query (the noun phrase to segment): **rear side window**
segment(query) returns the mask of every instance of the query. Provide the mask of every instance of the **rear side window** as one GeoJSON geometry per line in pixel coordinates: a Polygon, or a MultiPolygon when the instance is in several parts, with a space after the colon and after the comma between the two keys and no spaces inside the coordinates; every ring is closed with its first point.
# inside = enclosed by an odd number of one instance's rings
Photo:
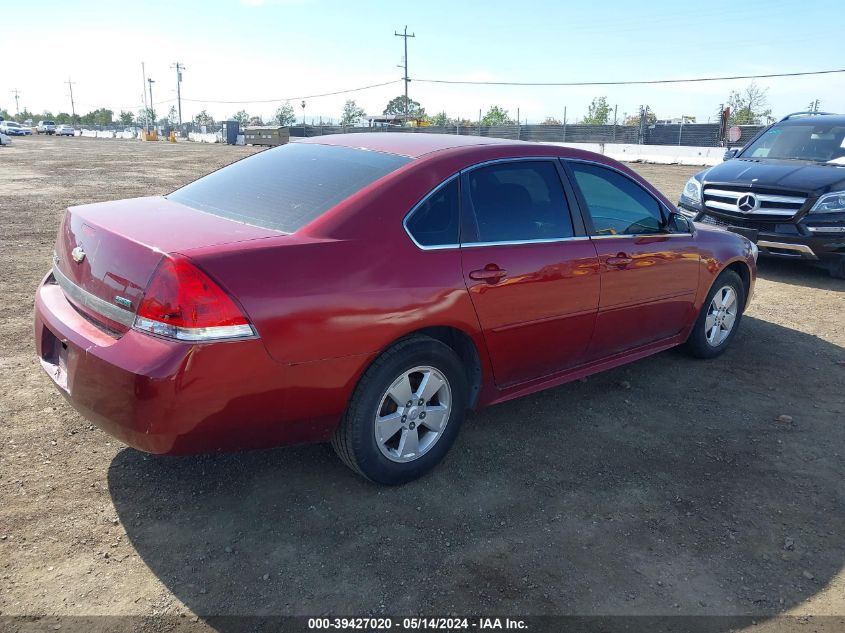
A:
{"type": "Polygon", "coordinates": [[[303,143],[292,143],[251,156],[210,174],[171,193],[167,199],[222,217],[288,233],[295,232],[356,192],[409,162],[407,157],[359,149],[303,143]]]}
{"type": "Polygon", "coordinates": [[[551,161],[518,161],[511,163],[499,163],[475,169],[468,173],[469,197],[473,208],[479,242],[526,241],[566,238],[574,235],[570,213],[556,166],[551,161]]]}
{"type": "Polygon", "coordinates": [[[616,171],[593,164],[571,162],[571,166],[578,186],[585,200],[594,229],[593,235],[628,235],[661,233],[663,225],[663,216],[659,202],[643,188],[632,180],[616,171]]]}
{"type": "Polygon", "coordinates": [[[459,226],[459,181],[458,177],[454,177],[429,194],[421,203],[416,206],[405,222],[408,232],[419,245],[424,247],[445,246],[454,246],[458,244],[459,226]]]}

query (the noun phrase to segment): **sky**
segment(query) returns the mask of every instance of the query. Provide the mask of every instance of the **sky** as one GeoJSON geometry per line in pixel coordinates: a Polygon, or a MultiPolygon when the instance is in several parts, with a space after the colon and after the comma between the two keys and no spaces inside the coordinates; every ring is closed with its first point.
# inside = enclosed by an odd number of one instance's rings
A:
{"type": "MultiPolygon", "coordinates": [[[[178,61],[185,66],[181,87],[183,121],[205,109],[218,120],[242,110],[267,118],[288,98],[302,118],[301,98],[306,96],[305,119],[338,120],[345,100],[352,99],[369,114],[380,114],[390,99],[403,93],[403,40],[393,34],[409,27],[409,95],[431,114],[441,112],[473,120],[495,103],[529,124],[551,117],[572,122],[584,116],[592,98],[605,95],[621,119],[647,103],[660,119],[690,115],[705,123],[734,90],[748,86],[749,80],[641,86],[470,86],[427,83],[422,79],[535,82],[650,80],[796,72],[845,68],[842,52],[845,0],[760,0],[691,2],[684,0],[606,0],[595,2],[561,0],[384,2],[319,0],[107,0],[33,0],[23,4],[0,0],[0,6],[20,18],[4,22],[0,45],[0,107],[15,112],[14,89],[19,91],[21,109],[70,113],[69,78],[78,115],[100,107],[137,112],[143,101],[142,61],[152,84],[153,102],[160,117],[176,102],[176,71],[171,66],[178,61]],[[396,83],[349,94],[321,97],[315,95],[392,81],[396,83]]],[[[845,73],[818,76],[759,79],[775,116],[806,109],[808,103],[819,98],[822,110],[845,112],[845,73]]]]}

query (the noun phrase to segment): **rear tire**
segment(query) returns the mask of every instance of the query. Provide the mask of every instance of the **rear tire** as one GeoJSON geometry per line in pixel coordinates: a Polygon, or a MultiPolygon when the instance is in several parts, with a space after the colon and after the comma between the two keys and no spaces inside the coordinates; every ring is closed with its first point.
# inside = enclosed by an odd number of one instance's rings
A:
{"type": "Polygon", "coordinates": [[[721,355],[729,346],[739,327],[746,300],[746,293],[744,285],[738,274],[731,270],[724,270],[714,282],[703,305],[693,328],[684,346],[686,351],[697,358],[709,359],[721,355]]]}
{"type": "Polygon", "coordinates": [[[343,462],[360,475],[374,482],[389,485],[403,484],[422,476],[441,461],[455,440],[466,414],[468,390],[466,377],[460,359],[451,348],[441,342],[426,336],[414,336],[398,342],[377,358],[360,379],[341,423],[332,438],[332,446],[343,462]]]}

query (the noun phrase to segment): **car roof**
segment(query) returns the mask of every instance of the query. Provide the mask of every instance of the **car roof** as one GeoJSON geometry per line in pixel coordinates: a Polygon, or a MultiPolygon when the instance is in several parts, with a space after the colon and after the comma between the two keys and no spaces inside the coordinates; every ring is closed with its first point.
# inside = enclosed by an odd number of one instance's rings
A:
{"type": "Polygon", "coordinates": [[[506,139],[421,132],[375,132],[367,133],[334,134],[303,139],[299,142],[357,148],[380,152],[396,154],[413,158],[417,158],[433,152],[470,146],[497,145],[533,145],[526,142],[506,139]]]}
{"type": "Polygon", "coordinates": [[[841,114],[818,114],[816,115],[802,115],[779,122],[778,125],[809,125],[824,124],[845,125],[845,115],[841,114]]]}

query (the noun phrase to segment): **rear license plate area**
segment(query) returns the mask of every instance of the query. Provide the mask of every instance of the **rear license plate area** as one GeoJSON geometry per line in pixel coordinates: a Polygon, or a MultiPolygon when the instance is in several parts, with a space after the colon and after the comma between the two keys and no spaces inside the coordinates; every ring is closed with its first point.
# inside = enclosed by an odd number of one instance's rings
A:
{"type": "Polygon", "coordinates": [[[44,328],[42,337],[41,356],[41,362],[42,366],[56,384],[64,391],[69,392],[68,383],[68,344],[58,339],[49,329],[44,328]]]}
{"type": "Polygon", "coordinates": [[[730,225],[726,229],[743,236],[755,243],[758,241],[759,231],[756,229],[747,228],[730,225]]]}

